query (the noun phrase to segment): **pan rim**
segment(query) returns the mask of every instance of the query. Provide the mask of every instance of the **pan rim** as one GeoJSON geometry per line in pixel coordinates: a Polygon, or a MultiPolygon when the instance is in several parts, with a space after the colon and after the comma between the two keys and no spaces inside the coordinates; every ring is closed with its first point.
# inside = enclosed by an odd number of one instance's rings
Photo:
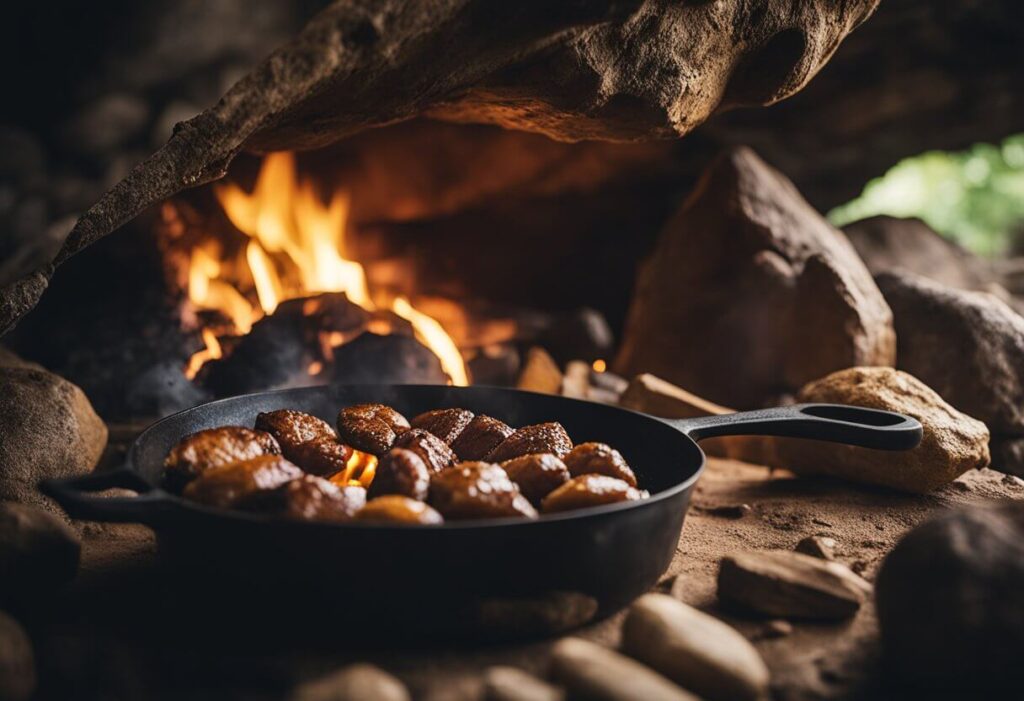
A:
{"type": "Polygon", "coordinates": [[[142,431],[131,444],[125,458],[124,467],[151,486],[150,492],[158,492],[163,500],[188,513],[209,518],[294,529],[309,528],[322,529],[326,527],[344,530],[371,531],[429,532],[478,530],[483,528],[536,527],[564,521],[602,517],[648,507],[670,500],[691,489],[701,476],[706,466],[706,455],[697,442],[672,421],[623,407],[580,399],[491,385],[476,385],[456,387],[450,385],[357,383],[353,384],[327,384],[269,390],[225,397],[202,403],[161,418],[142,431]],[[699,460],[690,475],[668,488],[640,500],[620,502],[541,515],[536,519],[509,517],[447,521],[434,525],[351,521],[339,522],[294,520],[267,514],[212,507],[192,502],[165,490],[140,473],[137,466],[137,454],[146,436],[164,424],[187,414],[222,404],[310,390],[367,389],[386,388],[393,390],[417,389],[467,391],[482,390],[495,391],[516,396],[535,397],[567,404],[596,405],[603,409],[635,416],[646,421],[653,421],[666,425],[678,433],[680,439],[689,442],[696,449],[699,460]]]}

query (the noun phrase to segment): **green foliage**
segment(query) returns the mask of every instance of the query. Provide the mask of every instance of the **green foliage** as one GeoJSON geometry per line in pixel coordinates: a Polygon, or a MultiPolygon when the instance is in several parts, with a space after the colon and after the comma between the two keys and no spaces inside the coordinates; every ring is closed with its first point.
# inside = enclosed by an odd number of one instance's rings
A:
{"type": "Polygon", "coordinates": [[[932,151],[901,161],[881,177],[870,181],[858,198],[829,212],[827,218],[839,227],[865,217],[881,214],[903,217],[919,217],[939,232],[978,254],[996,256],[1007,254],[1024,231],[1024,133],[1003,140],[1002,145],[978,144],[963,152],[932,151]]]}

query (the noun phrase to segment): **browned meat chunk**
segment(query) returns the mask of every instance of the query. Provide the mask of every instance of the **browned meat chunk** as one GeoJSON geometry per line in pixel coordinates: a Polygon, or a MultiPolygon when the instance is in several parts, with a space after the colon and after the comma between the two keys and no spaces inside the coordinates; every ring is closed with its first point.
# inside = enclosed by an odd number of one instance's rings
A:
{"type": "Polygon", "coordinates": [[[542,511],[546,513],[565,511],[631,500],[636,500],[648,497],[647,493],[636,489],[622,480],[603,475],[589,474],[575,477],[550,493],[542,502],[542,511]]]}
{"type": "Polygon", "coordinates": [[[265,432],[237,426],[226,426],[199,431],[184,438],[171,449],[165,460],[165,481],[168,487],[178,492],[189,482],[211,468],[265,455],[277,455],[281,453],[281,448],[273,437],[265,432]]]}
{"type": "Polygon", "coordinates": [[[264,455],[250,459],[209,468],[185,487],[183,494],[188,499],[212,506],[228,508],[257,497],[260,493],[273,490],[290,481],[303,475],[302,470],[281,456],[275,455],[264,455]]]}
{"type": "Polygon", "coordinates": [[[352,486],[340,487],[320,477],[308,474],[292,480],[269,492],[262,492],[240,503],[245,509],[267,512],[298,520],[341,522],[349,520],[366,504],[366,490],[361,487],[352,486]]]}
{"type": "Polygon", "coordinates": [[[477,415],[464,429],[450,446],[461,461],[476,461],[480,460],[515,431],[502,421],[492,417],[481,415],[477,415]]]}
{"type": "Polygon", "coordinates": [[[390,449],[398,436],[410,428],[408,421],[399,413],[392,408],[382,404],[361,404],[344,408],[340,411],[337,421],[338,437],[341,442],[350,445],[358,450],[380,456],[390,449]]]}
{"type": "Polygon", "coordinates": [[[395,448],[380,458],[368,494],[370,499],[389,494],[397,494],[421,501],[425,501],[428,494],[430,479],[430,470],[418,454],[410,450],[395,448]]]}
{"type": "Polygon", "coordinates": [[[550,453],[562,458],[572,450],[573,445],[571,440],[562,425],[556,422],[548,422],[524,427],[517,430],[509,436],[491,451],[484,459],[489,462],[503,462],[519,456],[537,453],[550,453]]]}
{"type": "Polygon", "coordinates": [[[267,432],[276,439],[285,457],[306,471],[316,475],[326,476],[344,469],[348,460],[352,454],[352,448],[339,442],[332,427],[325,421],[309,414],[290,410],[279,410],[258,414],[255,424],[256,428],[267,432]]]}
{"type": "Polygon", "coordinates": [[[588,442],[576,446],[565,456],[564,461],[571,475],[575,477],[586,474],[599,474],[617,478],[627,482],[631,487],[636,487],[638,483],[635,475],[623,457],[618,451],[606,444],[597,442],[588,442]]]}
{"type": "Polygon", "coordinates": [[[466,409],[455,408],[433,410],[423,413],[412,419],[411,426],[425,430],[433,434],[450,446],[474,418],[474,414],[466,409]]]}
{"type": "Polygon", "coordinates": [[[437,511],[425,503],[400,495],[384,495],[371,500],[356,515],[356,520],[370,522],[416,524],[421,525],[434,525],[442,523],[444,519],[437,511]]]}
{"type": "Polygon", "coordinates": [[[437,436],[422,429],[413,428],[402,434],[394,443],[394,447],[412,451],[420,457],[432,474],[436,473],[456,463],[457,459],[453,451],[437,436]]]}
{"type": "Polygon", "coordinates": [[[505,517],[537,518],[537,512],[530,503],[520,492],[518,487],[498,465],[480,462],[466,462],[447,469],[436,475],[431,480],[429,501],[447,520],[505,517]]]}
{"type": "Polygon", "coordinates": [[[570,474],[564,462],[550,453],[542,453],[523,456],[504,462],[501,466],[512,480],[518,485],[523,495],[535,506],[539,507],[544,497],[570,479],[570,474]]]}

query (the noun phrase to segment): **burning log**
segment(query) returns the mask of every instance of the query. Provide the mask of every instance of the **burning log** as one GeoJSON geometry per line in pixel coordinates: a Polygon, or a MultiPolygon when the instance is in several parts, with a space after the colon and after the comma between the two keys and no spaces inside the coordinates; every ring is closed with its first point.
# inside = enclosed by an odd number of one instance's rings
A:
{"type": "Polygon", "coordinates": [[[0,296],[0,330],[6,332],[40,299],[56,266],[153,205],[186,188],[218,179],[239,151],[321,147],[357,131],[423,114],[459,122],[482,122],[539,132],[562,140],[666,138],[687,133],[713,113],[739,105],[773,104],[801,89],[827,61],[843,38],[872,12],[878,0],[852,2],[771,0],[753,10],[742,3],[681,3],[670,0],[586,1],[553,8],[545,2],[498,4],[469,0],[448,0],[432,3],[386,3],[370,6],[339,1],[324,9],[292,40],[234,86],[215,106],[179,126],[168,143],[124,178],[79,220],[53,262],[8,285],[0,296]]]}

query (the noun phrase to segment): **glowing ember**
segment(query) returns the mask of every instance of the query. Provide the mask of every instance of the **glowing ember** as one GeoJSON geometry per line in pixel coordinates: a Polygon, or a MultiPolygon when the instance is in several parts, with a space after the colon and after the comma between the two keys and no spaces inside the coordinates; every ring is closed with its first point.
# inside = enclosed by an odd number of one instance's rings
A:
{"type": "Polygon", "coordinates": [[[592,366],[593,370],[599,373],[602,373],[606,371],[607,367],[606,361],[602,359],[598,359],[592,362],[592,366]]]}
{"type": "MultiPolygon", "coordinates": [[[[246,334],[260,317],[274,312],[282,301],[322,293],[343,292],[351,302],[369,311],[390,311],[409,322],[418,340],[432,350],[455,386],[469,384],[461,352],[438,321],[417,309],[403,296],[387,301],[371,294],[362,264],[345,257],[349,201],[345,192],[335,192],[327,203],[318,196],[312,181],[298,181],[292,153],[276,153],[266,156],[251,194],[232,182],[213,188],[229,220],[249,238],[242,257],[228,258],[215,240],[193,248],[189,265],[188,295],[195,308],[220,312],[234,326],[219,333],[246,334]],[[250,300],[254,295],[258,306],[250,300]]],[[[207,360],[223,357],[217,334],[207,328],[202,330],[206,347],[191,358],[186,373],[191,379],[207,360]]],[[[321,342],[329,362],[333,348],[351,339],[332,331],[321,342]]],[[[315,362],[309,368],[311,375],[321,372],[323,365],[315,362]]],[[[380,332],[381,321],[373,320],[370,330],[380,332]]]]}

